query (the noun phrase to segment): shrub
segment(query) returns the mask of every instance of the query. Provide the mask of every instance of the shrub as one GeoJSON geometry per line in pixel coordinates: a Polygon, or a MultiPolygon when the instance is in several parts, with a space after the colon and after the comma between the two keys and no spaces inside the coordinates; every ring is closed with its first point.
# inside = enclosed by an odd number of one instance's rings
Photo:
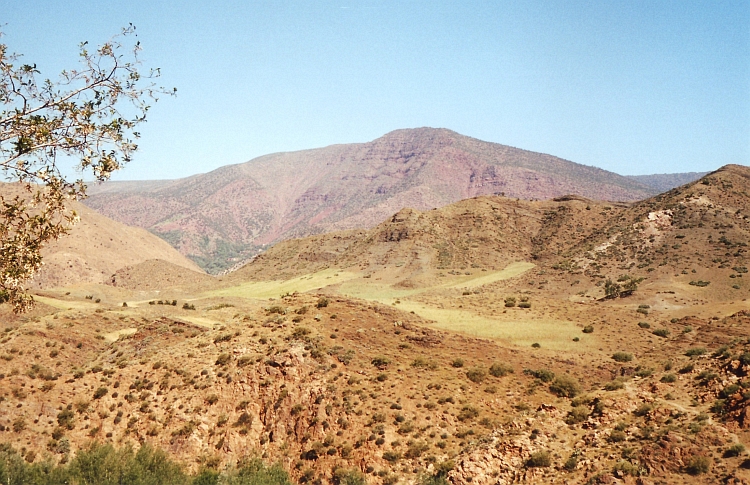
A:
{"type": "Polygon", "coordinates": [[[550,391],[559,396],[562,397],[572,398],[581,393],[581,387],[579,382],[569,375],[561,375],[554,380],[550,386],[550,391]]]}
{"type": "Polygon", "coordinates": [[[647,415],[653,410],[653,406],[648,404],[644,403],[636,409],[633,413],[635,416],[642,417],[647,415]]]}
{"type": "Polygon", "coordinates": [[[471,420],[479,416],[479,411],[472,406],[464,406],[459,414],[458,413],[457,419],[460,421],[466,421],[471,420]]]}
{"type": "Polygon", "coordinates": [[[699,356],[703,355],[707,353],[707,349],[702,347],[695,347],[689,349],[685,351],[685,355],[689,357],[699,356]]]}
{"type": "Polygon", "coordinates": [[[457,368],[461,368],[464,366],[464,362],[463,359],[457,358],[458,359],[454,359],[451,363],[452,367],[457,368]]]}
{"type": "Polygon", "coordinates": [[[622,431],[618,430],[613,430],[614,431],[611,431],[609,436],[608,438],[608,442],[614,442],[612,443],[625,441],[627,438],[626,434],[622,431]]]}
{"type": "Polygon", "coordinates": [[[105,387],[99,387],[94,393],[93,398],[95,399],[99,399],[104,396],[108,393],[108,389],[105,387]]]}
{"type": "Polygon", "coordinates": [[[586,420],[589,415],[589,411],[588,406],[581,405],[572,408],[569,412],[565,419],[566,424],[572,425],[577,424],[586,420]]]}
{"type": "Polygon", "coordinates": [[[511,296],[510,297],[506,297],[504,301],[505,307],[514,307],[516,304],[516,298],[511,296]]]}
{"type": "Polygon", "coordinates": [[[531,454],[530,458],[525,462],[526,467],[547,467],[551,466],[551,456],[550,452],[542,450],[531,454]]]}
{"type": "Polygon", "coordinates": [[[394,463],[398,462],[401,458],[401,453],[393,451],[387,451],[382,454],[382,458],[388,462],[393,464],[394,463]]]}
{"type": "Polygon", "coordinates": [[[320,297],[317,302],[316,305],[317,308],[323,308],[328,306],[330,302],[328,298],[324,297],[320,297]]]}
{"type": "Polygon", "coordinates": [[[307,336],[311,334],[311,330],[308,328],[300,326],[295,328],[292,333],[292,338],[295,339],[300,340],[307,336]]]}
{"type": "Polygon", "coordinates": [[[523,301],[518,304],[519,309],[520,308],[522,308],[526,309],[531,308],[531,303],[527,301],[523,301]]]}
{"type": "Polygon", "coordinates": [[[502,377],[506,375],[514,372],[513,367],[507,364],[499,363],[494,363],[490,366],[489,373],[494,377],[502,377]]]}
{"type": "Polygon", "coordinates": [[[231,355],[227,353],[223,353],[218,356],[218,357],[215,363],[215,365],[219,366],[223,366],[228,364],[231,360],[231,355]]]}
{"type": "Polygon", "coordinates": [[[532,346],[532,348],[540,348],[541,346],[542,345],[538,343],[534,343],[530,346],[532,346]]]}
{"type": "Polygon", "coordinates": [[[619,390],[624,388],[624,383],[622,379],[614,379],[614,380],[610,382],[605,384],[604,388],[608,391],[612,391],[619,390]]]}
{"type": "Polygon", "coordinates": [[[656,329],[652,331],[652,334],[663,338],[667,338],[669,336],[670,332],[668,329],[664,328],[660,329],[656,329]]]}
{"type": "Polygon", "coordinates": [[[594,328],[593,325],[586,325],[581,332],[589,334],[594,332],[594,328]]]}
{"type": "Polygon", "coordinates": [[[333,470],[332,477],[332,483],[335,485],[366,485],[367,482],[365,476],[359,470],[353,469],[346,469],[338,467],[333,470]]]}
{"type": "Polygon", "coordinates": [[[686,465],[686,470],[689,474],[693,475],[706,474],[710,469],[710,465],[711,461],[709,457],[701,455],[697,455],[689,459],[686,465]]]}
{"type": "Polygon", "coordinates": [[[390,363],[389,359],[383,356],[380,356],[376,357],[371,360],[371,364],[378,368],[382,370],[386,368],[390,363]]]}
{"type": "Polygon", "coordinates": [[[552,382],[556,375],[552,371],[545,369],[534,370],[530,369],[524,369],[524,374],[532,376],[544,382],[552,382]]]}
{"type": "Polygon", "coordinates": [[[660,380],[660,382],[667,383],[672,383],[676,382],[677,379],[675,375],[673,374],[665,374],[660,380]]]}
{"type": "Polygon", "coordinates": [[[725,457],[735,457],[739,456],[744,453],[745,449],[745,446],[741,443],[736,443],[728,448],[724,454],[725,457]]]}
{"type": "Polygon", "coordinates": [[[640,322],[639,321],[638,326],[641,328],[648,329],[652,326],[647,322],[642,322],[644,321],[640,322]]]}
{"type": "Polygon", "coordinates": [[[187,310],[195,310],[195,306],[196,305],[185,302],[182,307],[182,309],[187,310]]]}
{"type": "Polygon", "coordinates": [[[695,286],[701,287],[705,287],[709,285],[711,281],[707,281],[699,280],[697,281],[690,281],[689,284],[695,286]]]}
{"type": "Polygon", "coordinates": [[[422,453],[429,449],[429,445],[423,441],[414,441],[409,444],[406,452],[404,456],[411,459],[418,458],[422,455],[422,453]]]}
{"type": "Polygon", "coordinates": [[[473,382],[478,384],[483,382],[486,378],[486,372],[482,369],[477,367],[466,371],[466,375],[469,380],[473,382]]]}
{"type": "Polygon", "coordinates": [[[633,355],[629,353],[625,352],[617,352],[612,355],[612,359],[618,362],[624,363],[625,362],[629,362],[633,360],[633,355]]]}

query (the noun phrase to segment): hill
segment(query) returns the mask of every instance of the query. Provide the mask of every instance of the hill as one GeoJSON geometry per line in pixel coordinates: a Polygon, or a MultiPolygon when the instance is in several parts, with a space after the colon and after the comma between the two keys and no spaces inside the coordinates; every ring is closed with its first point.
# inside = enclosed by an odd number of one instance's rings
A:
{"type": "MultiPolygon", "coordinates": [[[[180,267],[203,273],[195,263],[180,254],[166,242],[141,228],[127,226],[106,217],[78,202],[72,201],[69,206],[81,218],[69,234],[47,245],[42,251],[44,265],[31,282],[29,287],[38,289],[64,286],[82,283],[102,283],[108,280],[113,273],[124,266],[137,264],[150,259],[160,259],[180,267]]],[[[15,193],[15,188],[8,184],[0,184],[0,194],[7,196],[15,193]]]]}
{"type": "Polygon", "coordinates": [[[268,155],[237,165],[226,166],[209,173],[169,182],[115,183],[91,188],[87,204],[107,216],[127,224],[146,228],[164,239],[210,272],[219,272],[256,253],[268,245],[287,239],[335,230],[371,227],[404,207],[426,210],[480,195],[503,194],[508,198],[547,199],[572,193],[598,200],[636,201],[657,192],[651,187],[607,171],[574,163],[556,157],[474,139],[445,129],[418,128],[391,132],[371,142],[268,155]]]}
{"type": "Polygon", "coordinates": [[[596,202],[576,195],[535,202],[483,195],[433,210],[402,209],[371,229],[342,231],[281,242],[235,273],[216,279],[151,260],[120,270],[111,284],[45,290],[32,314],[17,316],[0,304],[0,467],[12,446],[17,459],[36,464],[74,462],[76,452],[93,440],[120,447],[149,445],[162,449],[192,472],[229,470],[249,455],[280,463],[297,483],[493,485],[499,483],[741,484],[750,481],[750,464],[744,444],[750,443],[750,288],[747,246],[750,236],[750,168],[729,165],[692,183],[635,203],[596,202]]]}

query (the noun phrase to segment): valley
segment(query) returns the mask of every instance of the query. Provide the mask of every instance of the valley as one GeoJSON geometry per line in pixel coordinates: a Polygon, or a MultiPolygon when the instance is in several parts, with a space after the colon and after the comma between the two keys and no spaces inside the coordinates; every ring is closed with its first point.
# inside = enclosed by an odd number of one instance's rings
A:
{"type": "Polygon", "coordinates": [[[750,464],[743,445],[750,437],[750,287],[747,246],[750,241],[750,169],[729,165],[693,183],[641,201],[612,204],[575,195],[534,201],[497,196],[478,196],[432,210],[401,209],[368,229],[350,229],[279,242],[239,270],[217,277],[175,262],[149,259],[125,261],[106,278],[37,288],[35,310],[19,316],[0,305],[0,441],[13,446],[27,463],[64,462],[93,441],[121,446],[146,443],[164,451],[190,471],[221,470],[250,456],[281,465],[297,483],[337,483],[344,476],[389,485],[446,480],[454,485],[514,483],[747,483],[750,464]]]}

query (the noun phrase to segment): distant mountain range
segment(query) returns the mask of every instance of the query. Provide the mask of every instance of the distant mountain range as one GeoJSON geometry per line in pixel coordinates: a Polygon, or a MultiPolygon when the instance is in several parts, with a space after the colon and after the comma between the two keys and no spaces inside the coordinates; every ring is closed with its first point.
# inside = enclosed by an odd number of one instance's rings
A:
{"type": "Polygon", "coordinates": [[[636,201],[698,178],[703,174],[680,174],[626,177],[604,170],[575,163],[552,156],[470,138],[446,129],[420,128],[393,131],[371,142],[331,146],[317,149],[266,155],[242,164],[225,166],[208,173],[171,181],[113,182],[90,188],[86,204],[105,215],[123,223],[145,228],[164,239],[208,272],[218,273],[256,254],[268,245],[287,239],[343,229],[372,227],[405,207],[423,210],[444,206],[463,199],[484,195],[496,195],[524,199],[549,199],[568,194],[575,194],[595,200],[636,201]]]}

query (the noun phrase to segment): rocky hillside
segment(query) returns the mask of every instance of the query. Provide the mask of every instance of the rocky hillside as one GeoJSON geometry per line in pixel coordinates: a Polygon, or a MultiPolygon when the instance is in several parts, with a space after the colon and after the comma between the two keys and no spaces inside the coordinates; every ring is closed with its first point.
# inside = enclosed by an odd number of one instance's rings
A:
{"type": "Polygon", "coordinates": [[[422,212],[406,208],[371,230],[346,231],[281,242],[230,276],[230,280],[285,278],[330,267],[351,268],[373,272],[399,266],[399,281],[406,285],[430,280],[437,270],[498,269],[513,261],[531,261],[570,274],[584,272],[594,280],[632,275],[636,279],[677,272],[677,280],[697,281],[721,274],[721,289],[747,288],[738,269],[747,266],[747,243],[750,238],[750,168],[731,164],[688,185],[631,205],[596,202],[576,196],[564,196],[551,201],[527,201],[491,196],[465,200],[440,209],[422,212]]]}
{"type": "Polygon", "coordinates": [[[547,199],[571,193],[598,200],[635,201],[657,193],[652,187],[601,169],[581,165],[555,157],[470,138],[445,129],[421,128],[395,131],[369,143],[330,146],[324,148],[263,156],[243,164],[226,166],[209,173],[169,182],[113,183],[90,188],[89,206],[118,221],[145,228],[158,235],[213,273],[231,266],[269,244],[290,238],[343,229],[371,227],[405,207],[426,210],[480,195],[503,194],[508,198],[547,199]]]}

